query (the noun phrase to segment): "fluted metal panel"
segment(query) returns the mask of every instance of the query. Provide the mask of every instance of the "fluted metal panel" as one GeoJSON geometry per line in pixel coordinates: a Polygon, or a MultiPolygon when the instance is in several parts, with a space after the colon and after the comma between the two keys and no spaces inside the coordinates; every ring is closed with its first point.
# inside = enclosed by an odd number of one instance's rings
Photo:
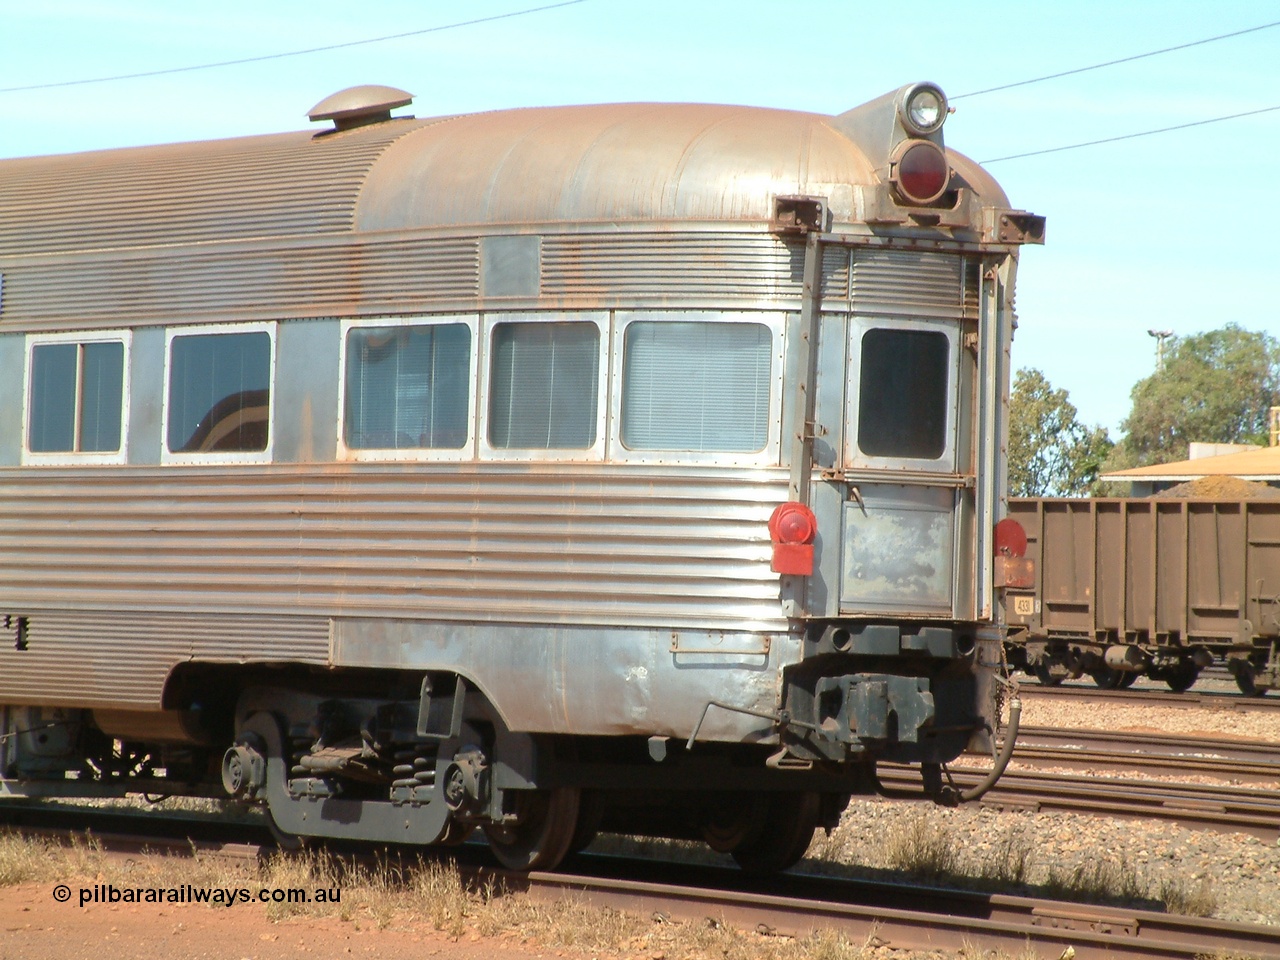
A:
{"type": "Polygon", "coordinates": [[[820,290],[822,302],[827,309],[836,309],[842,304],[847,304],[851,297],[851,286],[853,248],[834,245],[827,245],[822,250],[823,260],[820,290]]]}
{"type": "Polygon", "coordinates": [[[665,233],[546,237],[542,246],[542,291],[544,296],[563,297],[574,296],[672,298],[707,297],[750,300],[800,299],[804,244],[788,244],[771,234],[735,234],[665,233]]]}
{"type": "MultiPolygon", "coordinates": [[[[271,617],[221,614],[213,615],[158,614],[151,612],[89,612],[43,611],[27,606],[23,650],[14,641],[0,646],[0,701],[7,704],[46,703],[91,707],[96,705],[159,707],[165,679],[174,665],[190,660],[325,663],[329,658],[330,621],[319,617],[271,617]]],[[[68,607],[75,599],[63,598],[68,607]]]]}
{"type": "Polygon", "coordinates": [[[964,308],[963,259],[959,256],[922,252],[894,250],[861,249],[854,252],[851,288],[853,308],[861,312],[889,313],[936,317],[962,317],[964,308]]]}
{"type": "Polygon", "coordinates": [[[108,250],[350,230],[359,191],[371,167],[390,142],[424,124],[419,120],[373,126],[337,136],[315,137],[306,132],[206,142],[123,149],[62,156],[7,160],[0,164],[0,257],[91,250],[108,250]]]}
{"type": "Polygon", "coordinates": [[[94,256],[70,262],[27,262],[5,272],[4,329],[19,332],[64,329],[71,317],[79,328],[117,328],[165,322],[170,324],[264,317],[355,315],[422,308],[432,302],[475,299],[479,292],[479,243],[475,238],[370,242],[320,242],[305,246],[196,248],[119,257],[94,256]]]}
{"type": "Polygon", "coordinates": [[[980,315],[980,294],[981,274],[983,265],[981,259],[976,256],[965,257],[964,266],[965,275],[964,290],[964,303],[963,312],[966,319],[977,320],[980,315]]]}
{"type": "Polygon", "coordinates": [[[766,522],[774,506],[785,499],[786,475],[778,470],[743,472],[709,468],[677,472],[602,465],[546,472],[535,466],[472,464],[330,464],[313,468],[45,470],[0,470],[0,612],[20,614],[30,609],[123,610],[212,614],[405,617],[445,620],[752,630],[785,630],[766,522]]]}

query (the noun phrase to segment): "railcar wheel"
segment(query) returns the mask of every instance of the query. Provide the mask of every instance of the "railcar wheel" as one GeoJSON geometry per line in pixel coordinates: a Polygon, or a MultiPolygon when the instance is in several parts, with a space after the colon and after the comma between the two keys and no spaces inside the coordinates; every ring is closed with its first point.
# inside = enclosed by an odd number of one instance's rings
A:
{"type": "Polygon", "coordinates": [[[1049,687],[1060,686],[1063,682],[1066,676],[1055,675],[1050,672],[1048,665],[1041,663],[1033,667],[1033,673],[1041,685],[1049,687]]]}
{"type": "Polygon", "coordinates": [[[1256,681],[1256,670],[1252,664],[1242,663],[1234,672],[1235,682],[1240,692],[1246,696],[1255,697],[1265,696],[1266,688],[1259,688],[1256,681]]]}
{"type": "Polygon", "coordinates": [[[1103,666],[1090,672],[1091,677],[1099,688],[1112,690],[1121,688],[1124,681],[1124,672],[1103,666]]]}
{"type": "Polygon", "coordinates": [[[753,843],[765,826],[771,807],[770,798],[765,794],[755,794],[731,804],[725,804],[714,809],[703,825],[703,838],[710,848],[718,853],[732,853],[735,849],[753,843]]]}
{"type": "Polygon", "coordinates": [[[1138,671],[1124,671],[1122,675],[1120,686],[1123,689],[1128,689],[1134,685],[1141,675],[1138,671]]]}
{"type": "Polygon", "coordinates": [[[571,787],[549,790],[519,791],[517,822],[510,824],[491,824],[484,827],[491,849],[502,865],[514,871],[551,870],[568,854],[575,839],[580,807],[580,789],[571,787]]]}
{"type": "Polygon", "coordinates": [[[474,832],[475,828],[473,824],[462,823],[451,818],[448,823],[442,836],[434,842],[437,846],[457,846],[465,842],[474,832]]]}
{"type": "Polygon", "coordinates": [[[595,839],[603,820],[604,810],[604,801],[598,792],[593,790],[584,790],[580,792],[578,819],[568,853],[573,854],[578,853],[587,848],[595,839]]]}
{"type": "Polygon", "coordinates": [[[264,808],[267,828],[272,838],[280,850],[293,853],[303,850],[307,845],[309,837],[287,832],[280,828],[269,809],[264,808]]]}
{"type": "Polygon", "coordinates": [[[1200,671],[1193,661],[1184,661],[1168,671],[1164,678],[1166,683],[1171,690],[1178,693],[1184,692],[1194,685],[1199,676],[1200,671]]]}
{"type": "Polygon", "coordinates": [[[801,859],[809,847],[819,820],[821,803],[818,793],[806,792],[802,793],[778,793],[770,796],[761,829],[730,852],[733,858],[746,873],[759,876],[768,875],[788,869],[801,859]]]}

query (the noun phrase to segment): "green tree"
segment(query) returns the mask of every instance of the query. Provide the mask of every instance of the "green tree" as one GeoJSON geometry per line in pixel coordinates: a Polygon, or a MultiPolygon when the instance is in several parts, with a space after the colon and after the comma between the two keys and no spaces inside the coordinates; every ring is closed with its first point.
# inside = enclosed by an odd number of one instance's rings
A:
{"type": "Polygon", "coordinates": [[[1280,404],[1280,341],[1267,333],[1248,331],[1233,323],[1222,328],[1173,340],[1166,348],[1163,368],[1137,383],[1131,392],[1132,410],[1121,426],[1125,434],[1107,465],[1108,470],[1183,460],[1189,456],[1189,442],[1267,444],[1269,407],[1280,404]]]}
{"type": "Polygon", "coordinates": [[[1009,477],[1010,494],[1014,496],[1077,496],[1087,494],[1113,446],[1105,427],[1089,428],[1079,422],[1076,408],[1069,402],[1067,390],[1055,389],[1039,370],[1023,369],[1016,372],[1010,402],[1009,477]]]}

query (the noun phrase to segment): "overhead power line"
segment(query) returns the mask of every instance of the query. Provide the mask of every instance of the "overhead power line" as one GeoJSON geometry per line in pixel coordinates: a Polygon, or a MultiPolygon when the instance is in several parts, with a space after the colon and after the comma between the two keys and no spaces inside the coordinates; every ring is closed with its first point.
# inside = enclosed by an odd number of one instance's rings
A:
{"type": "Polygon", "coordinates": [[[1028,152],[980,161],[984,165],[1010,160],[1072,150],[1091,146],[1164,133],[1271,112],[1280,110],[1280,105],[1268,107],[1204,120],[1197,121],[1151,130],[1028,152]]]}
{"type": "Polygon", "coordinates": [[[948,98],[952,101],[1005,90],[1058,78],[1082,73],[1156,56],[1280,26],[1280,21],[1269,23],[1229,33],[1113,60],[1011,83],[962,94],[948,98]]]}
{"type": "Polygon", "coordinates": [[[500,14],[390,35],[273,54],[179,67],[101,77],[0,88],[1,94],[76,86],[166,75],[254,63],[336,50],[400,39],[538,13],[583,3],[587,0],[564,0],[556,3],[500,14]]]}

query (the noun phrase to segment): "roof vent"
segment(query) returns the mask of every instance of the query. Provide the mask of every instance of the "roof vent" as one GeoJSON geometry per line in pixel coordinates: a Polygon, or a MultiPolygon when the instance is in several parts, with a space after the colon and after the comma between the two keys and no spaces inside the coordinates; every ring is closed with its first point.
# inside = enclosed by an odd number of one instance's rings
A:
{"type": "Polygon", "coordinates": [[[342,131],[391,119],[391,110],[412,103],[413,95],[393,87],[378,85],[361,85],[342,90],[327,97],[313,107],[308,113],[309,119],[314,122],[333,119],[336,131],[342,131]]]}

